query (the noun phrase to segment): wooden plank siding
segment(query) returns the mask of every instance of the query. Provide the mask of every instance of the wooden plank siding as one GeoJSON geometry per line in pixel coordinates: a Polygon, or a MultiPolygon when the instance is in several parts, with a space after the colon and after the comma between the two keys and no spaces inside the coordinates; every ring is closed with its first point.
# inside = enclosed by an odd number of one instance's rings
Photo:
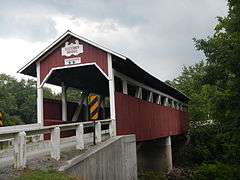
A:
{"type": "Polygon", "coordinates": [[[187,116],[187,112],[185,112],[167,107],[162,106],[129,96],[121,93],[115,92],[116,110],[117,135],[121,135],[132,134],[136,134],[137,141],[142,141],[155,139],[172,135],[176,135],[183,134],[186,130],[187,116]]]}
{"type": "MultiPolygon", "coordinates": [[[[62,121],[62,102],[60,100],[44,99],[44,123],[46,119],[48,120],[52,119],[53,120],[58,120],[62,121]]],[[[78,104],[79,103],[71,102],[67,102],[67,119],[70,120],[71,120],[76,108],[77,108],[78,104]]],[[[77,120],[77,121],[81,121],[83,116],[83,113],[81,112],[77,120]]],[[[84,106],[83,109],[85,108],[84,106]]]]}
{"type": "MultiPolygon", "coordinates": [[[[79,39],[78,38],[79,43],[83,45],[83,51],[80,55],[67,57],[61,55],[61,48],[65,46],[65,41],[61,43],[61,45],[40,62],[40,79],[41,83],[50,71],[53,68],[60,67],[64,66],[64,59],[68,58],[77,57],[81,57],[81,64],[90,63],[96,63],[103,71],[106,75],[108,74],[108,70],[107,53],[104,51],[85,42],[79,39]]],[[[67,40],[70,43],[75,43],[76,38],[72,37],[71,38],[67,40]]]]}

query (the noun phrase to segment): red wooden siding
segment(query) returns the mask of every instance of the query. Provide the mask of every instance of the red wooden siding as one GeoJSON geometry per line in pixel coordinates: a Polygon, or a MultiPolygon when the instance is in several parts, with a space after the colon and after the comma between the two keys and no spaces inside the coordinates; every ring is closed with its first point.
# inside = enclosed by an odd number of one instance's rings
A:
{"type": "Polygon", "coordinates": [[[115,92],[117,128],[117,135],[124,135],[134,133],[138,141],[142,141],[154,139],[171,135],[176,135],[184,133],[186,129],[187,113],[167,107],[162,106],[142,100],[116,92],[115,92]]]}
{"type": "MultiPolygon", "coordinates": [[[[45,119],[44,120],[44,126],[49,126],[54,125],[65,124],[69,122],[65,122],[61,120],[45,119]]],[[[60,136],[62,138],[74,136],[76,135],[75,130],[68,130],[66,131],[61,131],[60,136]]],[[[51,134],[48,133],[44,134],[44,138],[45,140],[49,140],[50,139],[50,135],[51,134]]]]}
{"type": "MultiPolygon", "coordinates": [[[[70,123],[62,121],[62,102],[58,100],[46,99],[44,99],[44,126],[56,125],[61,124],[70,123]]],[[[68,119],[71,119],[78,104],[73,102],[68,102],[67,105],[68,119]]],[[[73,130],[69,130],[67,131],[61,132],[61,138],[74,136],[75,135],[75,131],[73,130]]],[[[50,134],[48,133],[43,135],[45,140],[49,140],[50,138],[50,134]]],[[[79,120],[82,118],[81,113],[78,119],[79,120]]]]}
{"type": "MultiPolygon", "coordinates": [[[[108,73],[107,54],[106,52],[83,41],[78,39],[80,44],[84,45],[83,46],[83,53],[79,55],[75,56],[66,57],[61,55],[61,48],[65,46],[65,42],[63,42],[60,46],[44,59],[40,62],[40,78],[41,82],[42,82],[51,69],[55,67],[59,67],[64,66],[64,59],[68,58],[77,57],[81,57],[81,64],[87,63],[91,63],[95,62],[107,75],[108,73]]],[[[72,37],[68,40],[67,41],[71,43],[75,41],[77,39],[72,37]]]]}
{"type": "MultiPolygon", "coordinates": [[[[44,123],[46,119],[47,120],[53,120],[54,123],[54,120],[58,120],[62,121],[62,102],[58,100],[46,99],[44,99],[43,112],[44,110],[44,123]]],[[[78,103],[71,102],[67,102],[67,110],[68,120],[71,120],[73,115],[75,111],[77,106],[78,106],[78,103]]],[[[82,120],[82,118],[83,114],[81,112],[78,118],[78,121],[82,120]]],[[[56,125],[54,124],[49,124],[52,125],[56,125]]],[[[49,125],[48,123],[47,125],[49,125]]]]}

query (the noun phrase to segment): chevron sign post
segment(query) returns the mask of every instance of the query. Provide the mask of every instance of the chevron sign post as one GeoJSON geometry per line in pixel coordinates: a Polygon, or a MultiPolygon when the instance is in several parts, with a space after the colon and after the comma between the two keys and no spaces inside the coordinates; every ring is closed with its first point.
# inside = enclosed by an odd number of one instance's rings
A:
{"type": "Polygon", "coordinates": [[[93,134],[94,134],[93,138],[94,137],[93,141],[95,146],[96,142],[95,135],[95,128],[96,124],[95,122],[99,117],[100,100],[100,97],[96,95],[90,95],[89,98],[89,106],[90,114],[89,112],[90,118],[90,120],[94,121],[94,129],[93,134]]]}
{"type": "Polygon", "coordinates": [[[4,126],[3,125],[3,115],[0,111],[0,127],[4,126]]]}

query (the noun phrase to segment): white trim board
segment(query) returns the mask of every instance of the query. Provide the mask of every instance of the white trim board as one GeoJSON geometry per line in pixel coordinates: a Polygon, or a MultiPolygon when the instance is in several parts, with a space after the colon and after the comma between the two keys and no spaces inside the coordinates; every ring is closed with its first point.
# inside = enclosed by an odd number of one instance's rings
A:
{"type": "Polygon", "coordinates": [[[55,49],[59,46],[56,46],[59,42],[60,42],[68,35],[70,35],[81,40],[86,42],[87,43],[100,49],[106,52],[114,55],[122,59],[126,60],[127,58],[127,57],[123,55],[101,45],[85,38],[74,33],[68,30],[69,31],[67,31],[46,48],[42,51],[35,57],[29,62],[25,65],[19,70],[16,72],[20,73],[33,63],[37,61],[40,61],[44,58],[38,59],[46,53],[47,53],[48,56],[47,50],[48,51],[55,46],[57,47],[53,48],[55,49]]]}
{"type": "Polygon", "coordinates": [[[112,56],[109,52],[107,55],[108,64],[108,68],[109,84],[109,93],[110,109],[110,118],[114,120],[112,121],[111,125],[113,126],[112,129],[112,136],[116,136],[116,116],[115,99],[115,90],[114,77],[114,73],[112,65],[112,56]]]}
{"type": "Polygon", "coordinates": [[[37,80],[37,122],[42,125],[43,125],[43,89],[40,85],[40,64],[38,61],[36,64],[37,80]]]}
{"type": "Polygon", "coordinates": [[[45,77],[40,85],[40,87],[44,87],[43,86],[49,78],[54,70],[66,69],[71,68],[86,66],[88,66],[95,65],[98,70],[104,75],[107,80],[109,80],[109,78],[103,71],[96,63],[85,63],[83,64],[71,65],[67,66],[63,66],[52,68],[51,69],[45,77]]]}

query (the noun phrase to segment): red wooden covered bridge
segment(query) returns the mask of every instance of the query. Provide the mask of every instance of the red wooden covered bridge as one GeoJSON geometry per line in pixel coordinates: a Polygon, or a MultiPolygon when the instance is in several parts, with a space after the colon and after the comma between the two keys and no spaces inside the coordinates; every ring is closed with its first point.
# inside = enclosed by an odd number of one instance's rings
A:
{"type": "Polygon", "coordinates": [[[137,141],[153,140],[157,138],[183,134],[186,130],[187,116],[187,106],[188,98],[182,93],[154,77],[134,63],[132,60],[120,54],[69,31],[68,31],[60,37],[20,70],[19,72],[26,75],[32,76],[37,78],[37,119],[39,124],[46,125],[50,125],[81,121],[89,121],[97,113],[96,119],[112,119],[114,123],[114,133],[118,135],[129,134],[136,134],[137,141]],[[62,87],[62,95],[61,100],[52,100],[43,98],[43,87],[46,83],[62,87]],[[82,92],[78,102],[70,102],[67,100],[68,88],[76,89],[82,92]],[[97,100],[90,106],[89,97],[97,97],[97,100]]]}

